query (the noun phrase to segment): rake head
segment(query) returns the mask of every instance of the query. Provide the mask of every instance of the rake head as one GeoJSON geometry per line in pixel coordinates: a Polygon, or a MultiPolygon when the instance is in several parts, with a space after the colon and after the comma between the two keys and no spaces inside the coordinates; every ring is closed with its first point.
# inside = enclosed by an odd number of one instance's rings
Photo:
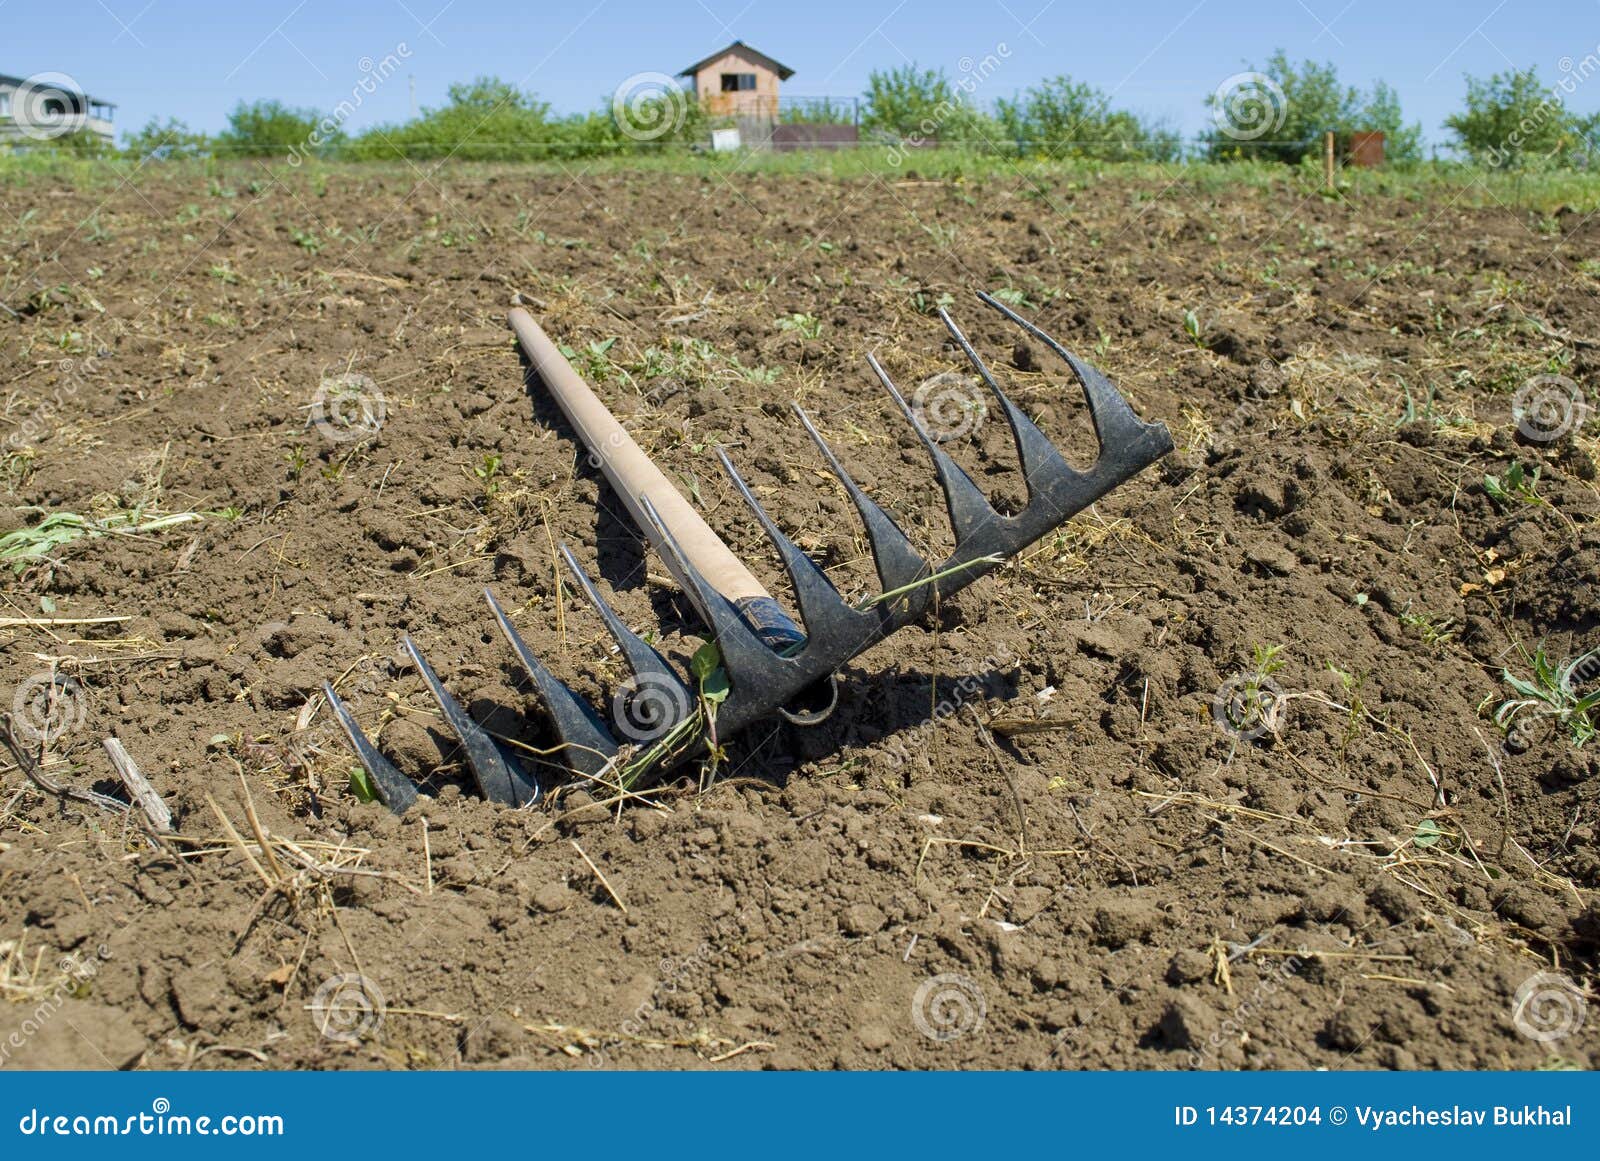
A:
{"type": "MultiPolygon", "coordinates": [[[[826,576],[770,517],[720,449],[722,467],[777,549],[792,583],[805,635],[800,641],[767,631],[761,608],[728,600],[689,561],[646,497],[642,506],[655,543],[662,546],[704,622],[718,654],[716,733],[722,739],[777,711],[800,725],[828,716],[785,708],[818,682],[830,682],[844,664],[1001,564],[1173,449],[1165,425],[1141,421],[1105,376],[1004,304],[980,291],[979,298],[1063,359],[1083,389],[1100,450],[1090,470],[1078,472],[1002,390],[963,332],[942,309],[941,321],[988,387],[1011,429],[1028,491],[1027,505],[1013,515],[1001,515],[925,427],[874,357],[868,363],[927,449],[943,491],[956,543],[950,556],[939,564],[923,559],[894,521],[858,487],[800,406],[793,408],[864,523],[883,595],[862,606],[847,603],[826,576]]],[[[633,787],[664,774],[698,751],[703,695],[617,616],[564,545],[565,565],[614,638],[633,674],[614,693],[609,722],[537,660],[490,591],[484,593],[498,630],[537,690],[570,775],[633,787]]],[[[540,799],[542,786],[449,693],[408,636],[403,645],[441,711],[443,723],[458,739],[482,795],[495,802],[522,807],[540,799]]],[[[417,788],[366,737],[329,683],[323,693],[381,801],[399,813],[416,800],[417,788]]]]}

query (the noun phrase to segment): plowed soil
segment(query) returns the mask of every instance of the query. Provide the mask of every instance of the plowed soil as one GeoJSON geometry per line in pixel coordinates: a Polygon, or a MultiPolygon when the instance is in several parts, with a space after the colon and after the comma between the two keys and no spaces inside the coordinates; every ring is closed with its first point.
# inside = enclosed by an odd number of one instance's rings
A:
{"type": "MultiPolygon", "coordinates": [[[[1600,224],[1578,215],[1421,199],[1119,177],[958,180],[504,170],[161,171],[157,164],[110,182],[0,186],[5,532],[71,512],[112,530],[53,545],[5,572],[0,697],[49,786],[125,798],[101,743],[117,736],[174,815],[177,837],[155,842],[123,811],[0,773],[0,1067],[1513,1068],[1597,1065],[1597,752],[1570,711],[1600,668],[1580,664],[1554,706],[1523,708],[1510,739],[1493,718],[1540,647],[1556,665],[1600,645],[1594,430],[1520,430],[1512,400],[1532,375],[1561,375],[1592,397],[1600,358],[1600,224]],[[837,714],[811,731],[775,722],[727,740],[727,758],[634,801],[579,787],[519,812],[481,801],[398,641],[407,632],[471,713],[528,748],[550,740],[480,595],[490,585],[550,667],[601,705],[626,673],[594,613],[557,573],[554,546],[568,543],[627,621],[682,664],[700,642],[693,615],[520,364],[503,312],[518,291],[643,444],[780,595],[788,592],[775,556],[715,465],[724,446],[775,517],[852,597],[875,583],[853,511],[787,408],[799,400],[864,485],[932,556],[952,543],[928,458],[865,367],[872,351],[909,393],[937,374],[968,371],[933,311],[944,301],[1019,403],[1081,464],[1094,458],[1093,434],[1067,367],[973,298],[994,290],[1113,378],[1142,417],[1167,423],[1179,449],[1010,565],[847,667],[837,714]],[[360,798],[319,689],[328,678],[425,798],[402,818],[360,798]]],[[[944,443],[1003,507],[1026,499],[1004,423],[959,376],[944,443]]]]}

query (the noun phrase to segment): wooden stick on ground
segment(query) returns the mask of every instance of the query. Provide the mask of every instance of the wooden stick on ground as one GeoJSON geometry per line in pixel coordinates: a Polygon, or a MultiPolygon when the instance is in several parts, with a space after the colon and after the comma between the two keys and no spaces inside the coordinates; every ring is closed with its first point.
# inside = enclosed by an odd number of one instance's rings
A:
{"type": "Polygon", "coordinates": [[[139,769],[130,754],[117,737],[107,737],[102,744],[114,768],[133,801],[144,813],[155,833],[160,834],[171,834],[173,830],[171,811],[139,769]]]}

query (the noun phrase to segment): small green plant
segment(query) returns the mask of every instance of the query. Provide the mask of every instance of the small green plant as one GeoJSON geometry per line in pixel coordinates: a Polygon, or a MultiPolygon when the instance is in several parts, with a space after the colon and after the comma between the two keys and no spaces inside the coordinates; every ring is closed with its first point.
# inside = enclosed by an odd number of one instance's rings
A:
{"type": "Polygon", "coordinates": [[[486,453],[479,464],[473,468],[473,472],[481,484],[485,500],[491,499],[498,493],[501,483],[500,477],[502,461],[500,455],[493,453],[486,453]]]}
{"type": "Polygon", "coordinates": [[[816,339],[821,335],[822,324],[816,317],[805,313],[795,313],[776,320],[776,325],[780,330],[797,332],[805,339],[816,339]]]}
{"type": "Polygon", "coordinates": [[[613,337],[603,340],[592,341],[580,350],[564,345],[560,345],[561,353],[587,378],[601,382],[609,380],[614,371],[619,370],[610,358],[608,353],[617,340],[613,337]]]}
{"type": "Polygon", "coordinates": [[[285,453],[284,458],[289,467],[289,479],[297,482],[310,460],[303,445],[295,444],[285,453]]]}
{"type": "Polygon", "coordinates": [[[1600,689],[1581,696],[1575,686],[1600,674],[1600,650],[1593,650],[1559,665],[1553,662],[1541,644],[1530,658],[1522,654],[1531,672],[1531,677],[1519,677],[1506,670],[1502,670],[1502,679],[1518,696],[1502,701],[1495,711],[1493,720],[1508,734],[1523,730],[1522,718],[1551,719],[1566,730],[1573,745],[1580,748],[1595,736],[1596,730],[1593,712],[1600,703],[1600,689]]]}
{"type": "Polygon", "coordinates": [[[323,243],[314,231],[309,231],[293,228],[291,232],[291,237],[294,243],[312,255],[318,254],[323,247],[323,243]]]}
{"type": "Polygon", "coordinates": [[[1406,611],[1399,614],[1398,619],[1403,626],[1416,630],[1424,643],[1430,646],[1439,646],[1447,643],[1454,637],[1455,629],[1451,618],[1438,619],[1432,614],[1406,611]]]}
{"type": "Polygon", "coordinates": [[[769,368],[763,365],[752,367],[744,366],[735,356],[732,360],[734,366],[741,376],[749,382],[759,386],[766,386],[775,383],[780,375],[780,368],[769,368]]]}
{"type": "Polygon", "coordinates": [[[1510,507],[1517,503],[1540,505],[1547,503],[1536,491],[1541,469],[1536,464],[1530,473],[1519,461],[1512,461],[1503,477],[1486,473],[1483,483],[1485,493],[1502,505],[1510,507]]]}
{"type": "Polygon", "coordinates": [[[47,558],[57,549],[80,539],[94,539],[109,535],[147,534],[160,531],[173,526],[203,519],[201,513],[191,512],[157,515],[136,510],[114,513],[102,519],[94,519],[70,512],[53,513],[32,527],[13,531],[0,538],[0,562],[8,563],[19,574],[36,561],[47,558]]]}
{"type": "Polygon", "coordinates": [[[1207,347],[1208,343],[1204,336],[1204,326],[1195,311],[1191,309],[1186,309],[1183,316],[1183,331],[1197,349],[1203,349],[1207,347]]]}

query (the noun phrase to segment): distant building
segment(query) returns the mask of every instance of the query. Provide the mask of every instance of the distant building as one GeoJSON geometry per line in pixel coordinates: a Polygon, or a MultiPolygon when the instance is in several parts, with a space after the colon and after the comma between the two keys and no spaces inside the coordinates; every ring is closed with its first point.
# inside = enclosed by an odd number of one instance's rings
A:
{"type": "Polygon", "coordinates": [[[93,97],[82,91],[64,75],[52,73],[23,78],[0,74],[0,144],[25,145],[31,142],[45,142],[77,132],[91,133],[110,145],[114,138],[114,103],[93,97]]]}
{"type": "Polygon", "coordinates": [[[780,83],[794,75],[794,70],[737,40],[725,48],[684,69],[679,75],[691,78],[694,95],[707,113],[713,116],[731,116],[741,120],[764,120],[771,124],[778,116],[780,83]]]}

